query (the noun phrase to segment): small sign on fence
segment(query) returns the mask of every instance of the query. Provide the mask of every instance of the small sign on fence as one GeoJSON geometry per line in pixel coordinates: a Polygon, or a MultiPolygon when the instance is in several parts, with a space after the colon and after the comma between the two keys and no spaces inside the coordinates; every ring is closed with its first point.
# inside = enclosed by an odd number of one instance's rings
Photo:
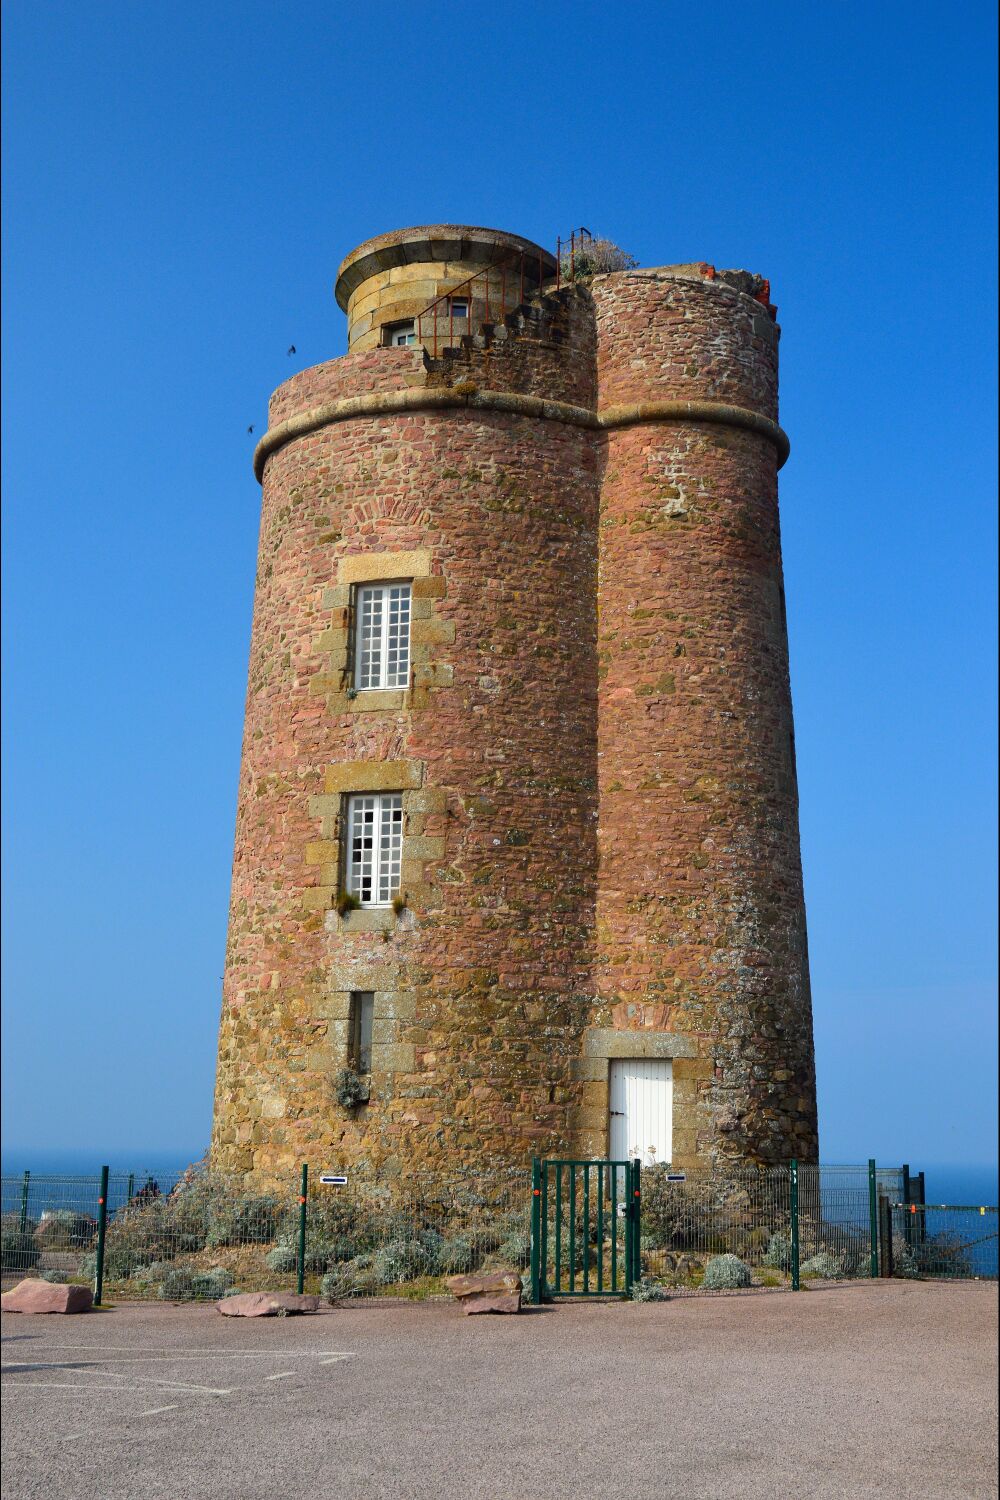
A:
{"type": "Polygon", "coordinates": [[[667,1173],[667,1182],[681,1182],[686,1181],[686,1173],[667,1173]]]}
{"type": "Polygon", "coordinates": [[[343,1186],[347,1185],[348,1179],[346,1175],[335,1174],[331,1173],[320,1173],[319,1180],[320,1185],[329,1186],[343,1186]]]}

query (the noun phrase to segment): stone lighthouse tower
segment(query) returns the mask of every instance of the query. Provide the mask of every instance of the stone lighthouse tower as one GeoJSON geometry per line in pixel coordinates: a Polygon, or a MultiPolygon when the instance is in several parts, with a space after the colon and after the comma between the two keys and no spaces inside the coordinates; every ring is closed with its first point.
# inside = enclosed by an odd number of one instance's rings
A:
{"type": "Polygon", "coordinates": [[[296,375],[276,391],[255,463],[263,500],[212,1147],[218,1166],[266,1174],[305,1159],[386,1178],[412,1170],[497,1169],[538,1155],[643,1155],[685,1166],[817,1158],[814,1064],[776,480],[789,446],[777,422],[777,327],[766,281],[699,263],[566,278],[550,253],[512,233],[445,224],[398,231],[364,243],[341,264],[335,294],[349,321],[349,353],[296,375]]]}

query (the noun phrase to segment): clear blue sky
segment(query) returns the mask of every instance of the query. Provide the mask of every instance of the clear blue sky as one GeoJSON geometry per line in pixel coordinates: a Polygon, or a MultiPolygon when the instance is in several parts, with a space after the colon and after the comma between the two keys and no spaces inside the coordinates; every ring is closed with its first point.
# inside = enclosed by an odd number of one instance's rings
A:
{"type": "Polygon", "coordinates": [[[702,259],[769,275],[782,324],[782,419],[794,445],[781,488],[824,1158],[987,1162],[995,1156],[994,610],[995,318],[993,4],[859,3],[518,3],[135,3],[8,0],[6,8],[6,715],[6,1147],[20,1156],[69,1147],[117,1156],[198,1152],[208,1139],[258,520],[248,424],[264,429],[268,393],[294,370],[344,352],[344,323],[330,290],[339,259],[360,240],[397,226],[454,220],[508,228],[548,244],[580,222],[611,235],[646,264],[702,259]]]}

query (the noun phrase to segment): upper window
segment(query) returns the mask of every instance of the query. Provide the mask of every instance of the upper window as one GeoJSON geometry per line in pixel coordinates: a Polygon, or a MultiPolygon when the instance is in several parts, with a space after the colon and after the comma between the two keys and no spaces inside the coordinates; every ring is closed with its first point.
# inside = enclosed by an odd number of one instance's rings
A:
{"type": "Polygon", "coordinates": [[[390,346],[401,347],[415,344],[416,340],[415,324],[410,322],[388,326],[388,342],[390,346]]]}
{"type": "Polygon", "coordinates": [[[401,875],[403,815],[401,793],[376,793],[349,796],[347,810],[348,833],[347,846],[347,889],[363,907],[389,906],[399,891],[401,875]]]}
{"type": "Polygon", "coordinates": [[[409,680],[410,650],[411,584],[407,582],[390,582],[358,586],[356,594],[354,685],[356,690],[406,688],[409,680]]]}
{"type": "Polygon", "coordinates": [[[467,297],[461,296],[449,298],[449,312],[452,317],[462,319],[467,319],[469,315],[469,301],[467,297]]]}

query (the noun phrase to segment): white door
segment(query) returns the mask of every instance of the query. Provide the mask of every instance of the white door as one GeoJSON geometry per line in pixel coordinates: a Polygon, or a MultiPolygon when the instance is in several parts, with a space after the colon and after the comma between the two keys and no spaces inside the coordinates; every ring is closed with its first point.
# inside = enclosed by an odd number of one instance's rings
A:
{"type": "Polygon", "coordinates": [[[647,1166],[655,1162],[670,1163],[672,1159],[672,1062],[668,1059],[621,1059],[611,1061],[610,1088],[610,1156],[617,1160],[638,1158],[647,1166]]]}

